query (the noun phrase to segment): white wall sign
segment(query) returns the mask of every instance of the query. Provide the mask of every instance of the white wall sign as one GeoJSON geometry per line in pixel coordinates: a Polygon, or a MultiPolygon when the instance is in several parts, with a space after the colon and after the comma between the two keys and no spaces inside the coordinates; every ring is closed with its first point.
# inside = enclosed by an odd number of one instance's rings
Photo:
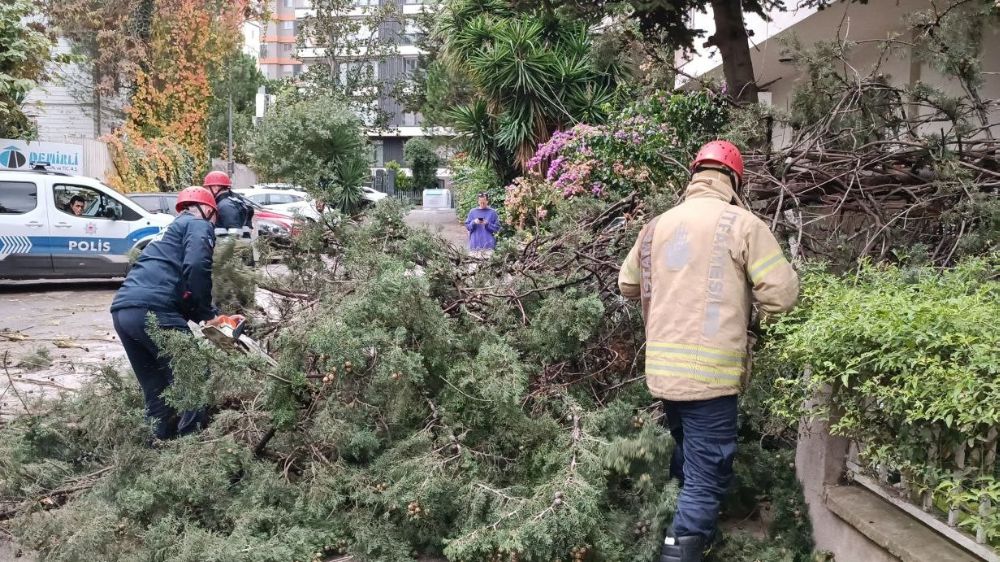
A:
{"type": "Polygon", "coordinates": [[[16,169],[29,170],[35,162],[47,162],[49,170],[78,175],[83,173],[83,149],[81,145],[58,143],[27,141],[7,139],[0,139],[0,169],[16,169]]]}

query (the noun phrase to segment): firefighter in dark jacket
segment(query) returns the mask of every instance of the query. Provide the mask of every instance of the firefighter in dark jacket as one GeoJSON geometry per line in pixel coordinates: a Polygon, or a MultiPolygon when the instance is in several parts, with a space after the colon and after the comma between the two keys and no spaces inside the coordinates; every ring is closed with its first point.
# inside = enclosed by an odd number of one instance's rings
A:
{"type": "Polygon", "coordinates": [[[238,238],[251,238],[253,210],[239,195],[231,191],[232,184],[228,175],[220,171],[210,171],[203,180],[203,187],[211,192],[217,204],[218,212],[218,219],[216,223],[216,235],[231,235],[236,228],[238,238]]]}
{"type": "Polygon", "coordinates": [[[162,394],[174,379],[168,357],[162,355],[146,331],[147,316],[151,314],[160,328],[173,330],[188,331],[187,320],[217,325],[221,319],[212,303],[212,270],[215,239],[214,225],[219,213],[215,199],[209,191],[200,187],[189,187],[179,193],[176,205],[179,216],[166,228],[161,237],[147,245],[114,298],[111,308],[114,326],[142,389],[148,417],[154,422],[154,434],[158,439],[165,440],[198,430],[204,421],[202,412],[187,411],[179,414],[163,400],[162,394]]]}

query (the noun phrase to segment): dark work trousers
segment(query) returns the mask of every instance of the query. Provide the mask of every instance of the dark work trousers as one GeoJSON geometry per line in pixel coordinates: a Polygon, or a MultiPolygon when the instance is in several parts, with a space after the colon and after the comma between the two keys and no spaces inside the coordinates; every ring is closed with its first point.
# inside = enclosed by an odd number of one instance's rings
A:
{"type": "MultiPolygon", "coordinates": [[[[198,430],[203,421],[203,412],[197,411],[182,412],[179,417],[175,409],[168,405],[161,395],[173,381],[173,374],[169,364],[169,358],[161,355],[157,347],[146,332],[146,317],[150,310],[143,308],[127,308],[112,312],[114,326],[125,349],[127,356],[143,392],[147,415],[154,423],[154,432],[156,437],[162,440],[169,439],[198,430]]],[[[155,312],[159,327],[167,329],[189,331],[187,323],[179,313],[155,312]]]]}
{"type": "Polygon", "coordinates": [[[670,469],[671,476],[678,478],[682,487],[672,525],[674,537],[700,535],[710,542],[714,536],[721,502],[732,481],[737,434],[737,395],[698,401],[663,401],[669,429],[676,442],[670,469]]]}

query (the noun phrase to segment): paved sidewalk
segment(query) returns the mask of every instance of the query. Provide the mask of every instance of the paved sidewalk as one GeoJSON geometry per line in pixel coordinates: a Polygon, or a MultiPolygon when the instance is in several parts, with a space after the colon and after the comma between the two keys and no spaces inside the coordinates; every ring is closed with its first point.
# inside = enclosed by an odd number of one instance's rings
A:
{"type": "Polygon", "coordinates": [[[412,211],[406,216],[405,221],[409,226],[416,228],[423,228],[438,233],[457,248],[462,249],[467,248],[468,232],[457,216],[455,209],[443,210],[425,210],[418,207],[412,211]]]}

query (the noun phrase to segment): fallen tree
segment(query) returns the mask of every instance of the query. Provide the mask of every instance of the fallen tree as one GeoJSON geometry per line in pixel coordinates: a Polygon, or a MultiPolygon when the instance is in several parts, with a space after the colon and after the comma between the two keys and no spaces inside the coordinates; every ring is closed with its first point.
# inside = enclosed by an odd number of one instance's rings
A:
{"type": "MultiPolygon", "coordinates": [[[[270,313],[275,330],[258,310],[256,330],[277,361],[276,367],[250,356],[234,356],[176,335],[161,334],[162,345],[172,354],[177,380],[168,398],[179,407],[211,406],[214,420],[205,433],[148,448],[138,391],[131,380],[109,369],[77,397],[51,403],[45,412],[17,419],[0,436],[0,520],[5,530],[45,560],[309,560],[348,554],[353,560],[402,560],[428,556],[459,560],[650,560],[675,506],[677,487],[665,479],[671,442],[658,422],[660,407],[647,393],[640,373],[641,323],[636,308],[616,295],[617,262],[630,245],[636,228],[605,228],[619,211],[639,212],[645,204],[632,197],[606,208],[591,200],[569,204],[562,216],[564,227],[524,245],[511,244],[488,262],[470,261],[431,234],[406,228],[396,207],[383,204],[359,224],[349,220],[304,236],[291,272],[276,292],[284,295],[270,313]],[[213,376],[204,380],[204,364],[210,364],[213,376]]],[[[811,549],[808,525],[788,469],[789,451],[757,452],[739,470],[757,482],[742,481],[731,514],[751,515],[761,496],[777,503],[785,514],[774,542],[736,536],[722,546],[719,560],[807,560],[811,549]]]]}

